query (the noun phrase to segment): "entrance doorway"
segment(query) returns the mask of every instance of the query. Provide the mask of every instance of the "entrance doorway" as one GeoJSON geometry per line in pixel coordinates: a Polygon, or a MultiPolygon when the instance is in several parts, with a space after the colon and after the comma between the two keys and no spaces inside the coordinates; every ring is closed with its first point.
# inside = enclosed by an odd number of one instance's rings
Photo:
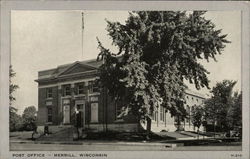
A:
{"type": "Polygon", "coordinates": [[[84,128],[85,128],[85,101],[83,100],[78,100],[80,101],[76,101],[75,105],[76,109],[79,111],[79,115],[78,113],[76,120],[78,121],[76,121],[79,126],[79,127],[84,128]]]}

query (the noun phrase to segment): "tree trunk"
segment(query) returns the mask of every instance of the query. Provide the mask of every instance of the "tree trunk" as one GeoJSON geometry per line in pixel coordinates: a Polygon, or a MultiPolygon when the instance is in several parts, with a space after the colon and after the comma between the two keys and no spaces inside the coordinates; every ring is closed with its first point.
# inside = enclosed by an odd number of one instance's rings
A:
{"type": "Polygon", "coordinates": [[[147,134],[146,139],[149,140],[150,139],[151,125],[151,120],[148,116],[147,118],[147,134]]]}

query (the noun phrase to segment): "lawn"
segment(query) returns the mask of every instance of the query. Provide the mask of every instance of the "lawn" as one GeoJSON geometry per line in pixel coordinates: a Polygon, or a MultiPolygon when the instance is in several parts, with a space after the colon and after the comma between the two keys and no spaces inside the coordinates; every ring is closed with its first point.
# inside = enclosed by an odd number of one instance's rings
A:
{"type": "Polygon", "coordinates": [[[10,140],[31,140],[33,131],[19,131],[15,132],[10,132],[10,136],[9,134],[10,137],[10,140]]]}

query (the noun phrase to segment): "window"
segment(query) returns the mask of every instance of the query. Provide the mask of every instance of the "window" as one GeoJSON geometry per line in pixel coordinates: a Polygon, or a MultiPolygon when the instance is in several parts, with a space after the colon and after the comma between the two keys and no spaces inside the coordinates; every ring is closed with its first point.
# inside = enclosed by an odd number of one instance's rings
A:
{"type": "Polygon", "coordinates": [[[70,88],[71,90],[70,84],[66,85],[63,85],[63,94],[61,95],[66,96],[70,96],[71,95],[71,91],[70,88]]]}
{"type": "Polygon", "coordinates": [[[46,91],[46,98],[52,98],[52,88],[47,88],[46,91]]]}
{"type": "Polygon", "coordinates": [[[47,107],[47,118],[48,116],[47,120],[48,122],[52,122],[52,107],[47,107]]]}
{"type": "Polygon", "coordinates": [[[94,93],[99,92],[99,90],[98,83],[95,81],[89,81],[89,93],[94,93]]]}
{"type": "Polygon", "coordinates": [[[85,93],[84,88],[84,83],[83,82],[81,83],[76,84],[77,86],[77,92],[76,92],[78,95],[83,94],[85,93]]]}

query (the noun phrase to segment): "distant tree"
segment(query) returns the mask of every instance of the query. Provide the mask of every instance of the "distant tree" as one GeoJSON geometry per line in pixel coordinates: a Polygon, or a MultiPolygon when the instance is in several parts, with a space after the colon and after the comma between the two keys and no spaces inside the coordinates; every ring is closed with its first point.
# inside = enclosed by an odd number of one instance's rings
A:
{"type": "Polygon", "coordinates": [[[23,124],[24,130],[25,130],[29,131],[34,130],[36,129],[36,125],[37,111],[35,107],[36,106],[30,106],[26,108],[25,109],[22,115],[23,120],[23,124]]]}
{"type": "Polygon", "coordinates": [[[20,123],[22,120],[21,121],[21,116],[17,114],[17,110],[16,108],[12,106],[12,102],[15,101],[15,96],[14,98],[13,93],[17,88],[18,90],[19,86],[15,84],[13,84],[12,79],[16,74],[13,69],[11,65],[9,68],[9,127],[10,131],[15,131],[21,128],[20,123]]]}
{"type": "Polygon", "coordinates": [[[11,65],[9,68],[9,84],[10,82],[9,89],[9,94],[10,106],[12,106],[12,102],[16,100],[14,96],[13,97],[13,92],[17,90],[16,89],[20,88],[19,87],[18,85],[12,83],[12,78],[15,77],[16,74],[13,69],[11,65]]]}
{"type": "Polygon", "coordinates": [[[204,111],[202,107],[200,106],[195,106],[191,113],[192,114],[191,119],[192,123],[196,128],[197,126],[198,140],[199,138],[199,131],[201,124],[202,126],[203,121],[204,111]]]}
{"type": "MultiPolygon", "coordinates": [[[[104,61],[103,65],[99,68],[101,85],[108,89],[108,93],[117,100],[124,98],[129,104],[133,113],[139,117],[139,120],[147,120],[147,124],[151,125],[151,119],[153,112],[160,104],[170,112],[172,116],[185,116],[186,112],[184,108],[184,94],[186,87],[184,83],[184,79],[188,80],[190,83],[194,83],[197,89],[201,87],[209,87],[209,81],[207,77],[208,71],[200,64],[200,60],[204,59],[208,61],[211,59],[216,60],[215,56],[220,53],[228,42],[225,35],[221,35],[221,30],[216,30],[214,24],[209,20],[204,18],[205,11],[194,11],[190,13],[182,11],[137,11],[131,13],[125,23],[113,22],[107,21],[108,25],[107,28],[108,34],[113,41],[113,45],[117,46],[119,50],[116,54],[104,47],[98,39],[100,51],[98,59],[104,61]]],[[[151,127],[147,126],[147,131],[150,132],[151,127]]]]}
{"type": "Polygon", "coordinates": [[[233,102],[230,108],[229,109],[227,116],[228,124],[229,122],[229,126],[232,130],[235,127],[242,127],[242,93],[239,93],[235,92],[233,98],[233,102]]]}
{"type": "Polygon", "coordinates": [[[212,93],[212,97],[208,99],[204,102],[205,104],[205,109],[206,119],[207,119],[213,122],[214,128],[215,128],[216,124],[215,126],[216,122],[218,127],[219,126],[221,130],[227,130],[229,126],[229,123],[227,119],[227,115],[230,107],[232,106],[233,102],[233,96],[232,98],[233,90],[234,85],[235,87],[236,81],[224,80],[222,82],[218,82],[214,88],[213,86],[211,93],[212,93]]]}
{"type": "Polygon", "coordinates": [[[21,116],[15,112],[11,114],[9,122],[9,128],[10,132],[14,131],[18,131],[23,130],[23,120],[21,116]]]}

